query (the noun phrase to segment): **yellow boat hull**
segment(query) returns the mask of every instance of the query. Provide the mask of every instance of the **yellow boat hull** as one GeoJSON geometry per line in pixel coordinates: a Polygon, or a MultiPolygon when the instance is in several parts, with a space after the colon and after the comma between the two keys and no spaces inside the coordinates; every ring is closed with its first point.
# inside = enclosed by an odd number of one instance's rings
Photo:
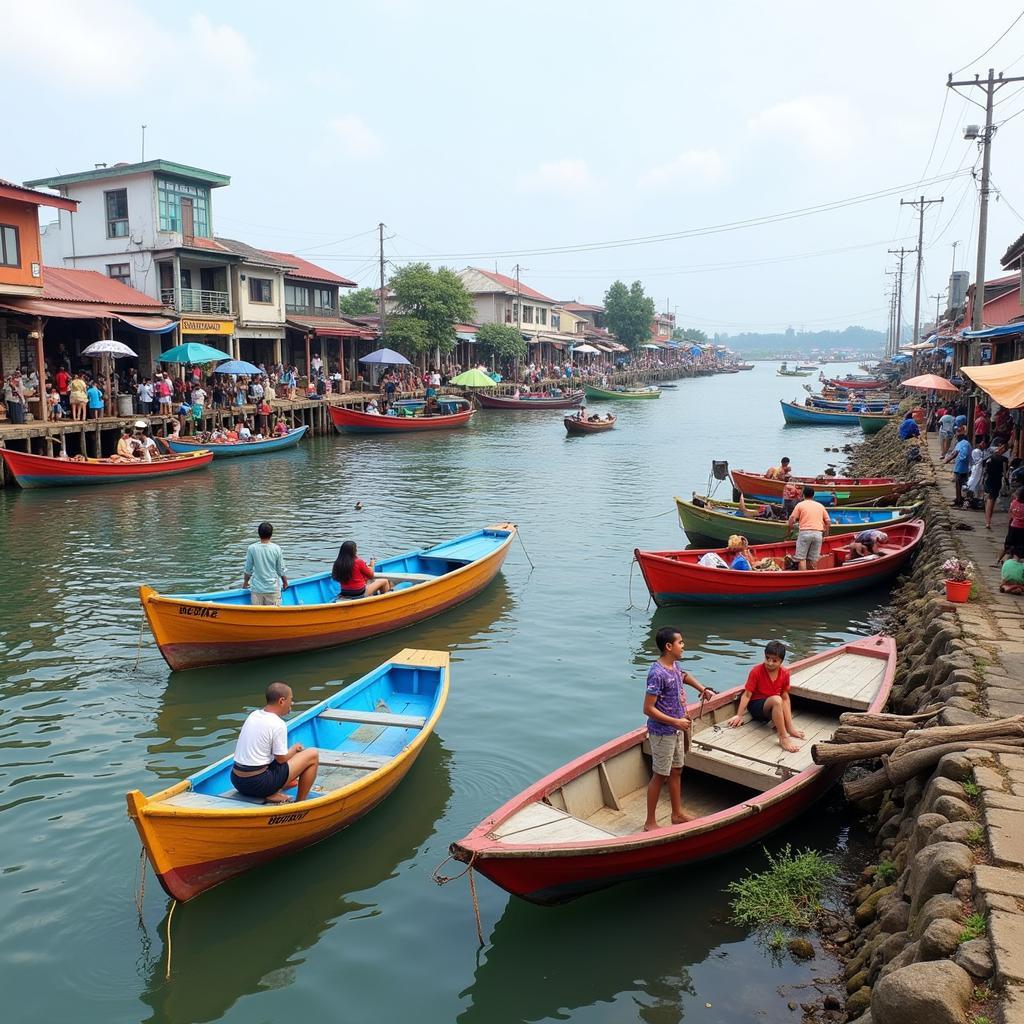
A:
{"type": "Polygon", "coordinates": [[[517,532],[513,523],[501,523],[487,528],[510,531],[505,541],[487,556],[429,582],[385,594],[339,603],[269,607],[196,601],[161,596],[152,587],[140,586],[140,601],[161,653],[172,669],[180,670],[282,654],[292,654],[343,645],[396,630],[441,613],[481,593],[499,572],[517,532]]]}
{"type": "Polygon", "coordinates": [[[347,827],[387,797],[409,771],[431,734],[445,706],[449,688],[449,653],[406,649],[390,660],[400,665],[428,665],[445,669],[442,690],[433,713],[412,742],[387,765],[341,789],[317,797],[314,793],[303,802],[278,805],[237,805],[220,809],[168,805],[166,801],[191,789],[187,779],[147,798],[139,789],[127,793],[128,812],[137,829],[150,862],[165,892],[181,902],[267,861],[314,844],[347,827]]]}

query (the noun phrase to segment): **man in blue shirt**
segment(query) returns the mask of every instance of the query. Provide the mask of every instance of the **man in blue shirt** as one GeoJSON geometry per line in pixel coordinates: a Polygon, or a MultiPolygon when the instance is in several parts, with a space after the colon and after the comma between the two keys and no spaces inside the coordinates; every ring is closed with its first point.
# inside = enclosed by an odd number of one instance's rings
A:
{"type": "Polygon", "coordinates": [[[917,438],[921,435],[918,425],[914,419],[912,412],[907,412],[904,419],[901,423],[898,432],[900,440],[906,441],[912,438],[917,438]]]}
{"type": "Polygon", "coordinates": [[[268,522],[261,522],[258,528],[259,540],[248,547],[245,561],[243,587],[250,590],[251,597],[250,602],[253,606],[281,606],[281,590],[288,587],[287,573],[281,548],[271,541],[273,526],[268,522]]]}
{"type": "Polygon", "coordinates": [[[963,503],[963,488],[969,476],[970,467],[971,447],[966,435],[966,426],[962,426],[957,429],[956,442],[943,459],[944,464],[954,460],[953,470],[955,486],[955,498],[952,504],[956,507],[961,507],[963,503]]]}

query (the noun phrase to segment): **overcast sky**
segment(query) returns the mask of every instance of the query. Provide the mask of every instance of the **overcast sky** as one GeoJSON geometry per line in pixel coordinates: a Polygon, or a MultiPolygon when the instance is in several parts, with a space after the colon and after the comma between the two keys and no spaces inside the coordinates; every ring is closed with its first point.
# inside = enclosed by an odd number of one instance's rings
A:
{"type": "MultiPolygon", "coordinates": [[[[945,87],[948,72],[1024,74],[1024,18],[982,57],[1024,8],[1021,3],[863,2],[852,7],[818,2],[734,3],[557,1],[504,4],[383,0],[360,4],[254,2],[210,4],[0,0],[8,84],[17,81],[16,100],[5,103],[2,176],[18,181],[141,157],[141,124],[146,123],[146,155],[228,173],[233,184],[214,193],[215,233],[302,255],[364,284],[374,284],[377,222],[387,224],[386,256],[397,266],[414,257],[457,268],[476,265],[509,273],[519,261],[524,282],[556,298],[600,302],[610,281],[640,279],[661,309],[674,309],[681,323],[713,331],[886,325],[887,248],[916,244],[916,216],[898,198],[946,197],[925,216],[925,296],[945,290],[955,250],[957,269],[975,270],[977,188],[968,172],[980,154],[961,132],[985,113],[945,87]],[[883,198],[771,223],[649,243],[599,247],[604,243],[691,231],[843,201],[877,192],[893,192],[883,198]],[[959,177],[918,186],[918,181],[959,172],[959,177]]],[[[990,207],[988,278],[999,273],[998,257],[1024,229],[1024,121],[1021,116],[1000,129],[993,147],[993,180],[1001,195],[990,207]]],[[[997,93],[996,123],[1024,110],[1023,82],[997,93]]],[[[907,274],[904,320],[913,317],[913,276],[907,274]]]]}

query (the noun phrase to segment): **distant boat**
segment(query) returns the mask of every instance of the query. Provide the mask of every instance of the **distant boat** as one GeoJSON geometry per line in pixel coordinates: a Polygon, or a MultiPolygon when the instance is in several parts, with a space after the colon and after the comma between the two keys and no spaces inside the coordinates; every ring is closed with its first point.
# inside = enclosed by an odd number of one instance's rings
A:
{"type": "Polygon", "coordinates": [[[418,409],[413,415],[395,416],[368,413],[338,405],[329,405],[328,410],[336,431],[340,433],[375,434],[391,434],[460,428],[468,425],[476,410],[465,400],[446,396],[438,401],[442,410],[447,407],[453,411],[430,416],[423,415],[422,409],[418,409]]]}
{"type": "Polygon", "coordinates": [[[193,471],[209,465],[214,454],[205,448],[188,454],[163,456],[148,462],[138,460],[133,462],[113,461],[108,458],[61,458],[25,453],[8,448],[0,448],[0,454],[17,483],[24,489],[106,484],[147,481],[193,471]]]}
{"type": "Polygon", "coordinates": [[[820,366],[815,363],[808,363],[804,364],[798,364],[796,368],[799,371],[815,371],[820,370],[820,366]]]}
{"type": "MultiPolygon", "coordinates": [[[[849,505],[875,501],[891,500],[916,486],[913,482],[908,482],[889,477],[869,477],[853,478],[823,475],[818,477],[792,476],[789,481],[801,485],[814,486],[816,500],[829,504],[849,505]]],[[[781,500],[785,482],[740,470],[729,470],[734,487],[747,497],[766,498],[770,500],[781,500]]]]}
{"type": "Polygon", "coordinates": [[[785,377],[805,377],[810,376],[810,372],[804,372],[797,369],[789,369],[787,363],[783,362],[777,371],[777,375],[785,377]]]}
{"type": "Polygon", "coordinates": [[[851,426],[859,426],[859,419],[856,413],[837,410],[823,409],[794,402],[781,401],[780,403],[786,423],[800,425],[851,426]]]}
{"type": "Polygon", "coordinates": [[[575,416],[565,417],[563,421],[566,432],[570,435],[580,435],[598,433],[614,429],[617,420],[614,416],[598,419],[581,419],[575,416]]]}
{"type": "Polygon", "coordinates": [[[521,394],[517,397],[510,395],[493,395],[480,390],[475,393],[475,398],[482,409],[497,409],[511,411],[530,411],[574,408],[579,406],[585,396],[583,390],[557,396],[546,394],[521,394]]]}
{"type": "Polygon", "coordinates": [[[651,386],[635,388],[618,387],[612,388],[603,388],[589,384],[585,384],[586,397],[595,400],[642,399],[657,399],[661,397],[661,390],[655,386],[651,386]]]}
{"type": "Polygon", "coordinates": [[[755,365],[754,363],[750,362],[742,362],[736,364],[736,369],[743,371],[753,370],[755,365]]]}
{"type": "Polygon", "coordinates": [[[308,426],[304,425],[288,431],[285,435],[268,437],[260,440],[238,441],[202,442],[185,438],[162,438],[167,447],[175,453],[183,453],[201,450],[208,450],[212,452],[215,459],[219,458],[247,456],[285,449],[297,445],[308,430],[308,426]]]}

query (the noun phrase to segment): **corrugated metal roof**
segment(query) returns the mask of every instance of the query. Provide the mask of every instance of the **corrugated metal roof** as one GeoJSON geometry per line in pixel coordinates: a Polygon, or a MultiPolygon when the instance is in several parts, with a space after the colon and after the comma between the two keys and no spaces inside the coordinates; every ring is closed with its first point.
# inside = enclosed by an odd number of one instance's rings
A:
{"type": "Polygon", "coordinates": [[[554,304],[555,300],[525,285],[520,281],[518,285],[514,279],[505,275],[475,267],[469,269],[484,276],[498,284],[503,291],[513,295],[517,293],[524,298],[530,298],[548,303],[554,304]]]}
{"type": "Polygon", "coordinates": [[[317,281],[337,284],[344,287],[358,287],[356,282],[315,265],[304,259],[293,254],[268,250],[262,250],[268,255],[285,262],[296,269],[290,270],[287,276],[317,281]]]}
{"type": "Polygon", "coordinates": [[[217,236],[215,241],[234,254],[242,257],[243,261],[260,265],[284,269],[294,268],[295,264],[287,261],[258,248],[249,245],[241,241],[217,236]]]}
{"type": "Polygon", "coordinates": [[[0,198],[7,198],[40,206],[44,206],[67,210],[73,212],[77,210],[78,202],[73,200],[21,186],[6,179],[0,178],[0,198]]]}
{"type": "Polygon", "coordinates": [[[163,307],[159,300],[95,271],[86,271],[44,266],[43,271],[43,300],[74,303],[79,302],[98,303],[111,308],[119,308],[157,311],[163,307]]]}
{"type": "Polygon", "coordinates": [[[119,162],[109,166],[97,167],[91,170],[37,179],[25,183],[30,186],[44,186],[53,188],[65,185],[88,181],[98,181],[135,174],[151,172],[164,174],[195,181],[199,181],[211,187],[219,187],[229,185],[231,176],[161,159],[137,163],[119,162]]]}

